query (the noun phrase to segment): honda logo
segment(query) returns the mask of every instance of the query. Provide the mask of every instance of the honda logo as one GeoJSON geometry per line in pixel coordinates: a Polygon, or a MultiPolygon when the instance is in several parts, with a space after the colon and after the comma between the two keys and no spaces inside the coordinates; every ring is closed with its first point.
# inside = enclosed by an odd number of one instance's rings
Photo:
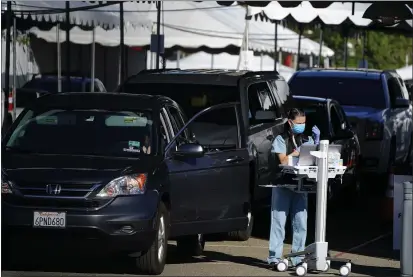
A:
{"type": "Polygon", "coordinates": [[[47,185],[46,186],[46,193],[52,195],[56,195],[60,194],[61,190],[61,186],[57,184],[58,185],[49,184],[47,185]]]}

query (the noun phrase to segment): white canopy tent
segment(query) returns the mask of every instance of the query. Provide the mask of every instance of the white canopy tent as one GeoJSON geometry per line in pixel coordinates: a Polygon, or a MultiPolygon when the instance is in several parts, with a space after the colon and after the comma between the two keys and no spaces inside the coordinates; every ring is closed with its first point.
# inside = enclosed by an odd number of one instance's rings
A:
{"type": "Polygon", "coordinates": [[[396,71],[401,77],[404,81],[411,80],[413,80],[413,65],[409,65],[402,68],[396,70],[396,71]]]}
{"type": "MultiPolygon", "coordinates": [[[[70,1],[70,9],[75,9],[69,15],[71,24],[82,26],[99,26],[105,29],[111,29],[120,25],[120,8],[118,4],[103,6],[85,1],[70,1]],[[89,10],[88,8],[94,8],[89,10]]],[[[29,1],[13,1],[12,9],[16,16],[22,18],[27,19],[29,18],[35,21],[42,21],[55,23],[64,22],[66,21],[66,1],[35,1],[31,0],[29,1]]],[[[150,27],[151,23],[146,14],[141,12],[139,16],[135,16],[129,13],[124,13],[124,20],[125,26],[130,26],[134,27],[143,26],[150,27]]],[[[133,2],[124,2],[124,9],[136,8],[138,4],[133,2]]],[[[148,6],[151,4],[140,3],[139,6],[148,6]]],[[[2,1],[2,6],[5,5],[2,1]]]]}
{"type": "MultiPolygon", "coordinates": [[[[199,52],[186,57],[179,60],[173,61],[167,60],[166,68],[171,68],[192,69],[231,69],[233,70],[237,69],[238,55],[231,55],[227,53],[224,53],[213,55],[203,52],[199,52]]],[[[270,57],[266,55],[256,56],[250,61],[250,70],[255,71],[273,71],[274,67],[274,60],[270,57]]],[[[287,80],[294,74],[295,70],[289,67],[282,65],[278,64],[277,66],[279,74],[287,80]]],[[[149,62],[147,67],[150,67],[149,62]]]]}
{"type": "MultiPolygon", "coordinates": [[[[311,23],[317,20],[326,25],[339,25],[347,21],[353,25],[359,27],[366,27],[373,23],[371,19],[362,18],[368,7],[372,6],[372,3],[366,3],[354,2],[354,15],[353,12],[353,3],[347,2],[335,2],[326,8],[319,9],[312,6],[309,1],[304,1],[298,6],[293,8],[283,7],[276,1],[272,1],[270,4],[263,8],[255,7],[250,10],[249,15],[255,15],[260,14],[264,16],[268,19],[280,21],[285,19],[290,16],[297,22],[306,24],[311,23]]],[[[411,20],[409,20],[410,24],[411,27],[411,20]]]]}
{"type": "MultiPolygon", "coordinates": [[[[224,48],[231,45],[241,47],[246,12],[244,8],[236,5],[225,7],[219,5],[215,2],[208,2],[196,3],[192,1],[164,1],[164,16],[161,28],[165,35],[165,47],[170,48],[176,46],[195,49],[204,46],[210,48],[224,48]]],[[[249,47],[253,51],[274,52],[274,38],[275,32],[273,24],[265,22],[250,21],[249,47]]],[[[297,53],[298,47],[298,33],[278,25],[278,39],[277,50],[293,53],[297,53]]],[[[125,28],[125,45],[132,46],[150,46],[150,31],[140,27],[134,28],[125,28]]],[[[116,28],[107,32],[98,26],[95,30],[95,42],[107,46],[115,46],[120,44],[120,30],[116,28]]],[[[128,6],[129,10],[125,9],[125,14],[138,17],[144,12],[153,23],[153,28],[156,28],[156,9],[154,4],[148,4],[128,3],[135,6],[128,6]]],[[[72,28],[70,36],[71,41],[79,44],[90,44],[92,40],[92,32],[84,31],[79,28],[72,28]]],[[[319,43],[304,38],[301,43],[301,53],[319,55],[319,43]]],[[[56,30],[44,31],[34,28],[29,31],[38,37],[50,42],[57,42],[56,30]]],[[[331,56],[335,54],[329,47],[323,47],[322,56],[331,56]]],[[[60,41],[66,41],[63,33],[60,37],[60,41]]]]}

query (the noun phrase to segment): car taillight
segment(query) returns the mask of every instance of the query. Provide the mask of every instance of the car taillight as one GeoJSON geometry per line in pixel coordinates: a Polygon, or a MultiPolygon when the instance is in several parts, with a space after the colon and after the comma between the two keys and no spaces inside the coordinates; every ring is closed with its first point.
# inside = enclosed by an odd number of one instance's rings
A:
{"type": "Polygon", "coordinates": [[[368,122],[366,123],[365,138],[367,140],[381,140],[383,137],[383,126],[381,123],[375,122],[368,122]]]}

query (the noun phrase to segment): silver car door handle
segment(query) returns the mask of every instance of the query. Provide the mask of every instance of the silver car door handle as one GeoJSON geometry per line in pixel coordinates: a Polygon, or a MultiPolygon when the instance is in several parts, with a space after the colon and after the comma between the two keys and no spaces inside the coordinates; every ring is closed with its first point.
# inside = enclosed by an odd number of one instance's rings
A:
{"type": "Polygon", "coordinates": [[[234,156],[234,157],[227,158],[226,161],[228,163],[234,163],[239,162],[244,160],[244,159],[238,156],[234,156]]]}

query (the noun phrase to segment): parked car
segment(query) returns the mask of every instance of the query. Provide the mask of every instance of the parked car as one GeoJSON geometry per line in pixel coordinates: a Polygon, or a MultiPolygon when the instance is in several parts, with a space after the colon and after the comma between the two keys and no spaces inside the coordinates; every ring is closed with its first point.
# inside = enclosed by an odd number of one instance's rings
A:
{"type": "MultiPolygon", "coordinates": [[[[21,88],[16,89],[16,119],[22,111],[27,103],[38,97],[47,93],[58,93],[58,78],[57,73],[44,73],[42,74],[37,74],[33,75],[32,79],[24,84],[21,88]]],[[[66,75],[62,73],[62,87],[61,92],[91,92],[91,87],[92,79],[81,75],[80,74],[72,73],[68,83],[66,75]]],[[[106,89],[102,82],[96,78],[94,80],[94,92],[106,92],[106,89]]]]}
{"type": "Polygon", "coordinates": [[[246,231],[248,224],[248,213],[250,209],[250,157],[242,126],[240,103],[228,103],[209,107],[199,112],[176,130],[176,121],[187,116],[177,103],[166,97],[117,93],[65,93],[47,95],[39,98],[24,110],[2,142],[2,231],[11,247],[22,249],[28,245],[44,246],[57,243],[60,249],[65,243],[71,247],[82,247],[93,253],[102,250],[118,251],[142,254],[137,259],[138,268],[148,274],[161,274],[164,268],[169,237],[177,237],[178,249],[193,255],[199,255],[205,246],[202,234],[209,233],[246,231]],[[217,128],[197,137],[195,142],[187,126],[197,119],[205,116],[217,128]],[[225,116],[225,120],[216,122],[216,117],[225,116]],[[209,135],[215,135],[216,141],[210,141],[209,135]],[[13,244],[13,239],[17,239],[18,244],[13,244]]]}
{"type": "MultiPolygon", "coordinates": [[[[32,79],[22,86],[23,89],[32,89],[45,91],[51,93],[58,93],[58,78],[57,73],[52,73],[45,73],[33,75],[32,79]]],[[[84,76],[80,74],[72,73],[71,74],[69,81],[68,80],[66,74],[62,72],[62,85],[61,92],[90,92],[91,90],[92,79],[84,76]]],[[[94,80],[94,92],[106,92],[106,89],[102,82],[96,77],[94,80]]]]}
{"type": "Polygon", "coordinates": [[[347,170],[343,176],[334,180],[329,186],[328,195],[328,200],[336,200],[335,196],[339,196],[344,189],[350,194],[343,194],[346,196],[357,196],[361,189],[359,167],[360,147],[357,135],[353,130],[341,105],[336,101],[331,99],[302,96],[293,96],[297,106],[305,112],[306,116],[306,127],[305,134],[311,136],[311,128],[315,125],[320,129],[321,135],[320,139],[330,140],[330,144],[335,144],[342,145],[341,154],[343,161],[343,165],[347,166],[347,170]]]}
{"type": "MultiPolygon", "coordinates": [[[[270,167],[268,158],[271,147],[270,137],[276,136],[283,132],[286,121],[286,113],[288,108],[293,106],[287,82],[276,72],[257,72],[226,70],[188,70],[172,69],[170,70],[145,70],[127,79],[118,89],[119,91],[152,95],[160,94],[169,97],[178,103],[188,116],[192,116],[206,107],[218,104],[232,102],[241,102],[241,121],[240,138],[248,144],[249,156],[249,178],[253,207],[250,218],[249,226],[246,232],[239,232],[231,233],[230,238],[238,240],[247,240],[250,236],[253,224],[253,215],[257,209],[270,205],[271,190],[258,186],[270,183],[270,167]]],[[[209,136],[210,132],[216,129],[217,122],[226,120],[226,114],[219,117],[194,124],[193,131],[197,138],[215,140],[216,136],[209,136]]],[[[170,112],[176,119],[176,126],[174,130],[178,130],[185,123],[185,119],[181,119],[175,111],[170,112]]],[[[214,143],[205,140],[205,144],[214,143]]],[[[221,130],[223,134],[227,131],[221,130]]]]}
{"type": "MultiPolygon", "coordinates": [[[[361,149],[361,168],[364,173],[372,173],[386,181],[392,165],[408,162],[412,148],[413,135],[412,128],[412,106],[409,100],[407,89],[398,74],[394,71],[365,70],[357,69],[310,69],[296,72],[289,81],[290,88],[294,95],[310,96],[335,99],[341,104],[353,128],[357,133],[361,149]]],[[[384,193],[386,182],[377,191],[384,193]]]]}

